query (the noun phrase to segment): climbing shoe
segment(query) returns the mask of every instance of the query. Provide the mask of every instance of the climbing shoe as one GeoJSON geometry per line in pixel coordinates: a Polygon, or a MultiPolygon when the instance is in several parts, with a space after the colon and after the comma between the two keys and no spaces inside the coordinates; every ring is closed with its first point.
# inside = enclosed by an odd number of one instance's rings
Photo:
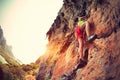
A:
{"type": "Polygon", "coordinates": [[[79,63],[78,64],[77,68],[81,68],[85,66],[87,63],[87,61],[80,59],[79,63]]]}
{"type": "Polygon", "coordinates": [[[95,35],[91,35],[89,38],[88,36],[88,42],[90,42],[97,38],[97,35],[93,34],[95,35]]]}

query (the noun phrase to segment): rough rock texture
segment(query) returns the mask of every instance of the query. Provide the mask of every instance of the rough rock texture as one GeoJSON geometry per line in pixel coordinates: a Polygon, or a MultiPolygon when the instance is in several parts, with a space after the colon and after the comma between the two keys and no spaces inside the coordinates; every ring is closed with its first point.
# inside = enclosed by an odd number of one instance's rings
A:
{"type": "Polygon", "coordinates": [[[47,33],[47,34],[49,41],[45,55],[44,55],[35,62],[40,64],[40,66],[39,71],[36,78],[38,80],[88,80],[120,80],[120,30],[120,15],[119,17],[120,11],[120,0],[64,0],[64,3],[55,20],[51,27],[47,33]],[[77,52],[78,46],[78,42],[74,36],[75,22],[74,22],[76,17],[86,16],[87,14],[88,19],[87,19],[90,23],[91,28],[91,32],[96,34],[99,36],[94,41],[90,43],[86,43],[84,49],[88,48],[88,61],[87,65],[82,68],[81,69],[78,65],[79,61],[78,60],[78,50],[77,52]]]}

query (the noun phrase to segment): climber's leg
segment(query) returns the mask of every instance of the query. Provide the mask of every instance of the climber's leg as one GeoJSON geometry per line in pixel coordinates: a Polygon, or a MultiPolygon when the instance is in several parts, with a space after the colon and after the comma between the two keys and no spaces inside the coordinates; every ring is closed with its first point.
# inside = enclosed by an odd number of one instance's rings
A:
{"type": "Polygon", "coordinates": [[[79,45],[79,49],[78,50],[80,57],[79,58],[83,60],[84,59],[83,50],[84,42],[83,44],[83,39],[81,38],[78,39],[79,45]]]}
{"type": "Polygon", "coordinates": [[[87,20],[85,23],[86,24],[85,29],[87,37],[91,36],[90,35],[90,26],[87,20]]]}
{"type": "Polygon", "coordinates": [[[95,39],[96,37],[97,39],[97,35],[93,34],[92,36],[90,33],[90,26],[88,21],[86,21],[86,24],[85,29],[87,37],[89,42],[95,39]]]}

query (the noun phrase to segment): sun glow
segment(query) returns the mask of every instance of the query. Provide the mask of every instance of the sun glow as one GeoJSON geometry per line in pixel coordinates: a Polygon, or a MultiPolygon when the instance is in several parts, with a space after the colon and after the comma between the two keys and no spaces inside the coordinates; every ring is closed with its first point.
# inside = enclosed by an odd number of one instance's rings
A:
{"type": "Polygon", "coordinates": [[[63,1],[61,0],[26,0],[14,0],[11,5],[5,10],[3,15],[1,16],[3,17],[0,21],[2,27],[4,32],[4,35],[7,41],[7,44],[12,46],[12,51],[16,58],[17,58],[23,62],[24,63],[30,63],[35,61],[41,55],[45,52],[47,41],[46,36],[46,32],[48,31],[57,15],[57,14],[61,7],[63,3],[63,1]]]}

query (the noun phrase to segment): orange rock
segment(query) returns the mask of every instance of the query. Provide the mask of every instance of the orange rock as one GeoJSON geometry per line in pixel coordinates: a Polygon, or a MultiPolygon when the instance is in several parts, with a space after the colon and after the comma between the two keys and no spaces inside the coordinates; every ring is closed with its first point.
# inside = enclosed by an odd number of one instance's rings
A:
{"type": "Polygon", "coordinates": [[[59,13],[59,14],[64,13],[64,18],[62,17],[57,17],[55,22],[54,21],[54,26],[52,26],[48,32],[51,32],[46,35],[50,36],[48,45],[47,46],[47,50],[45,54],[43,59],[41,59],[40,67],[38,74],[37,80],[41,80],[40,78],[55,80],[119,80],[120,78],[120,51],[120,36],[119,38],[120,32],[120,19],[119,15],[120,11],[120,1],[118,0],[115,1],[111,0],[98,0],[82,1],[78,0],[78,1],[68,0],[64,2],[63,6],[61,9],[59,13]],[[79,64],[78,57],[78,43],[74,35],[74,29],[75,27],[71,27],[72,25],[74,26],[75,23],[70,24],[69,22],[72,22],[69,20],[73,19],[74,20],[75,18],[84,14],[88,14],[90,15],[88,19],[91,24],[91,32],[97,34],[98,38],[94,40],[94,41],[85,45],[85,48],[88,48],[88,62],[86,66],[82,68],[78,68],[78,62],[79,64]],[[62,23],[57,24],[56,20],[57,21],[59,21],[60,20],[67,20],[62,23]],[[68,30],[63,31],[63,24],[67,24],[66,29],[68,30]],[[59,26],[61,27],[56,27],[59,26]]]}

